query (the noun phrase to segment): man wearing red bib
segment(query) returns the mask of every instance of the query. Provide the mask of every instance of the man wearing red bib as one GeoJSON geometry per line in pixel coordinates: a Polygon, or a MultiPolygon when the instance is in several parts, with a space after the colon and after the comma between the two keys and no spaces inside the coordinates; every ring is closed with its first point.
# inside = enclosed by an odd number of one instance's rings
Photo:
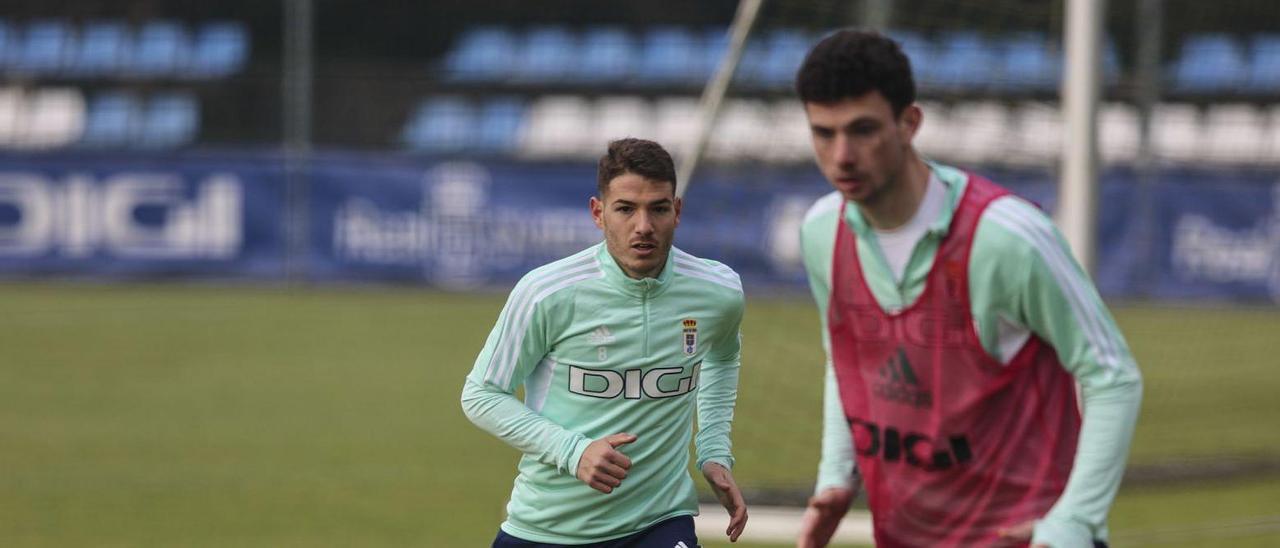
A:
{"type": "Polygon", "coordinates": [[[806,268],[821,315],[828,358],[822,457],[817,489],[806,513],[799,546],[825,546],[851,502],[860,476],[866,489],[878,547],[1009,546],[1091,547],[1106,542],[1106,517],[1121,478],[1141,396],[1141,376],[1113,319],[1049,219],[1032,205],[981,177],[922,159],[910,144],[922,122],[908,59],[893,41],[873,32],[840,31],[814,46],[797,75],[797,90],[805,106],[818,165],[836,190],[810,209],[800,232],[806,268]]]}

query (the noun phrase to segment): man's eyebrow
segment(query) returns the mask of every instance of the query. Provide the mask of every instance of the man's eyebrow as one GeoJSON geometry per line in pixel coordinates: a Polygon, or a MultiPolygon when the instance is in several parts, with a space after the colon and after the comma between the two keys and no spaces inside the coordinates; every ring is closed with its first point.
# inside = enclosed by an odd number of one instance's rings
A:
{"type": "MultiPolygon", "coordinates": [[[[640,204],[629,200],[619,198],[614,200],[611,205],[621,205],[636,206],[640,204]]],[[[665,197],[655,201],[648,202],[644,205],[654,206],[652,205],[663,205],[668,203],[672,203],[672,199],[669,197],[665,197]]]]}

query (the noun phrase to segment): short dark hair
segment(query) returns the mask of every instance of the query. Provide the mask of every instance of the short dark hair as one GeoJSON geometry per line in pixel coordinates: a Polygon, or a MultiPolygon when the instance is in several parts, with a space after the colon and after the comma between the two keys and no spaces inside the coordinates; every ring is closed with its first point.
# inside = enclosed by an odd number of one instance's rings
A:
{"type": "Polygon", "coordinates": [[[653,141],[635,138],[625,138],[609,142],[606,153],[600,158],[598,165],[598,191],[601,197],[607,191],[610,181],[619,176],[628,173],[634,173],[652,181],[670,182],[674,193],[677,183],[673,160],[668,152],[659,144],[653,141]]]}
{"type": "Polygon", "coordinates": [[[801,100],[806,103],[831,104],[845,99],[860,97],[871,91],[879,91],[891,105],[895,116],[915,101],[916,91],[910,61],[895,41],[875,31],[846,29],[828,35],[810,50],[797,73],[796,90],[801,100]]]}

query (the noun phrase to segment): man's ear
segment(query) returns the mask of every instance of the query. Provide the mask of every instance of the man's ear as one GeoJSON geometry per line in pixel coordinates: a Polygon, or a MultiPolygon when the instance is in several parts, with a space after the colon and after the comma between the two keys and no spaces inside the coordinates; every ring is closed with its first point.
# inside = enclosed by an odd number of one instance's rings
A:
{"type": "Polygon", "coordinates": [[[911,143],[918,132],[923,120],[923,111],[917,104],[913,103],[904,108],[900,118],[900,128],[904,133],[903,137],[905,141],[911,143]]]}
{"type": "Polygon", "coordinates": [[[678,226],[680,221],[680,215],[682,210],[683,200],[681,197],[675,197],[673,203],[674,210],[675,214],[675,226],[678,226]]]}
{"type": "Polygon", "coordinates": [[[589,198],[589,207],[590,213],[595,224],[598,228],[602,229],[604,228],[603,221],[603,214],[604,204],[596,195],[589,198]]]}

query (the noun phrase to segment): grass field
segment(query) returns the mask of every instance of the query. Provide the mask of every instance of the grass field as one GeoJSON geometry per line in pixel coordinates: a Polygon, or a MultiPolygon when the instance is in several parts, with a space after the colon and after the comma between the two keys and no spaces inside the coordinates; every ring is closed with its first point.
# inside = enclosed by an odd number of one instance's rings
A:
{"type": "MultiPolygon", "coordinates": [[[[468,424],[457,405],[461,382],[502,304],[502,295],[451,295],[408,289],[285,289],[186,286],[101,286],[10,284],[0,287],[0,546],[484,546],[495,531],[514,471],[516,452],[468,424]]],[[[1280,460],[1280,366],[1280,309],[1235,310],[1127,306],[1115,311],[1146,376],[1146,397],[1131,460],[1137,464],[1230,457],[1280,460]]],[[[804,300],[754,299],[744,326],[745,358],[735,439],[739,482],[750,488],[807,488],[816,468],[821,367],[815,314],[804,300]]],[[[1126,545],[1280,546],[1280,476],[1124,489],[1113,514],[1112,532],[1126,545]]]]}

